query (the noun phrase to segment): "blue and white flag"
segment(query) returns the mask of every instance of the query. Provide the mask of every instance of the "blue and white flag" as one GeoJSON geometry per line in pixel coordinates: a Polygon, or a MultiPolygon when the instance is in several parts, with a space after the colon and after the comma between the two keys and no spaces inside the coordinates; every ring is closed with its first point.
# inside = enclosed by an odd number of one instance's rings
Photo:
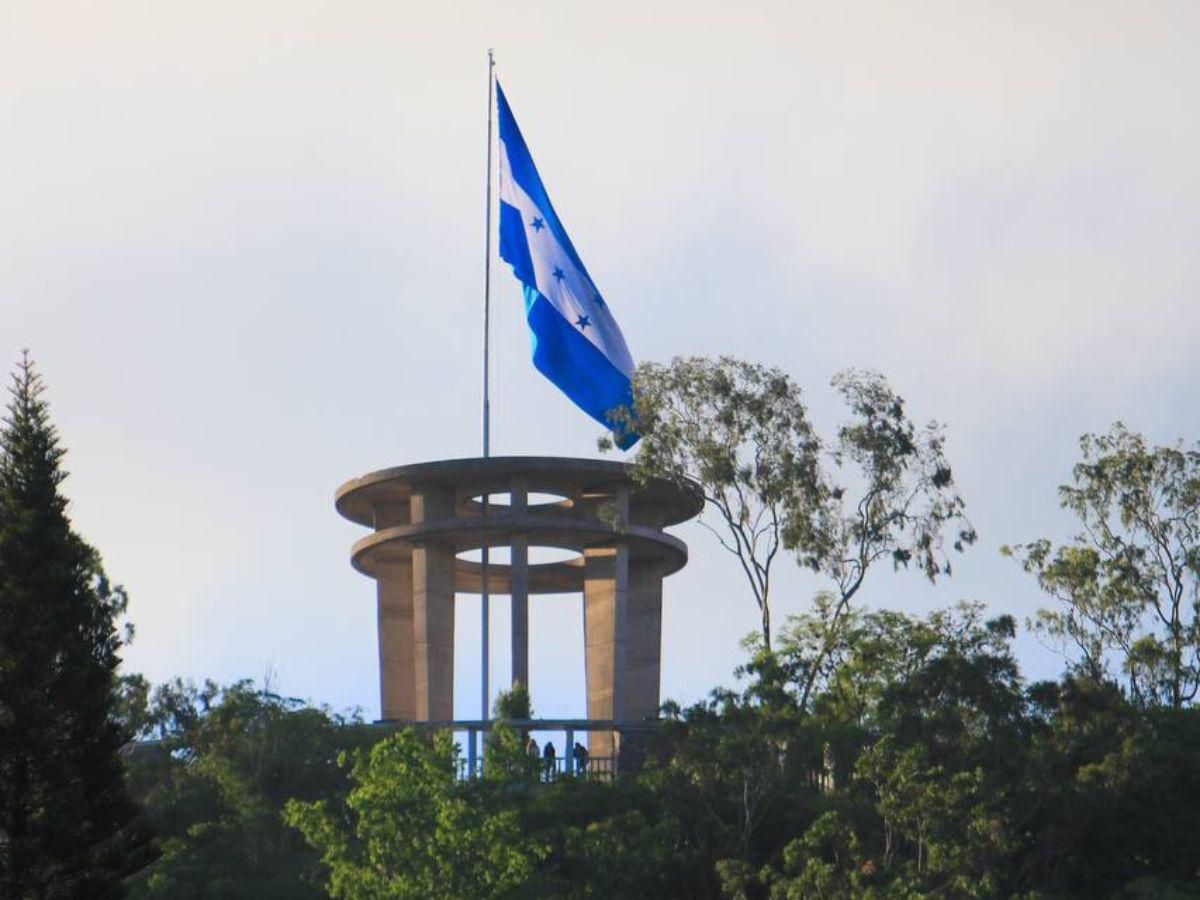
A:
{"type": "MultiPolygon", "coordinates": [[[[501,257],[509,263],[524,289],[526,316],[532,335],[534,366],[571,399],[574,403],[606,427],[614,427],[607,414],[616,407],[632,407],[633,362],[620,329],[578,255],[553,208],[505,96],[497,82],[499,138],[499,247],[501,257]]],[[[618,434],[618,444],[625,450],[639,439],[637,434],[618,434]]]]}

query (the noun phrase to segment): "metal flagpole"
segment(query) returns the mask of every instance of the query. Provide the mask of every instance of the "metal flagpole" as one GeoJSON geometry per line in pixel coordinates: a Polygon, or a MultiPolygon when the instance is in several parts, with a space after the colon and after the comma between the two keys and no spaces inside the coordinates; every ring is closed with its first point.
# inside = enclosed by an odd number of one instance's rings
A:
{"type": "MultiPolygon", "coordinates": [[[[490,276],[492,225],[492,168],[494,64],[493,50],[489,48],[488,55],[487,182],[486,186],[484,320],[482,439],[484,459],[490,456],[489,332],[490,326],[490,276]]],[[[489,633],[490,629],[489,564],[489,549],[486,543],[482,546],[481,557],[481,720],[487,721],[489,717],[489,633]]],[[[489,495],[485,492],[482,498],[482,513],[487,517],[489,495]]],[[[481,731],[481,752],[484,744],[481,731]]]]}

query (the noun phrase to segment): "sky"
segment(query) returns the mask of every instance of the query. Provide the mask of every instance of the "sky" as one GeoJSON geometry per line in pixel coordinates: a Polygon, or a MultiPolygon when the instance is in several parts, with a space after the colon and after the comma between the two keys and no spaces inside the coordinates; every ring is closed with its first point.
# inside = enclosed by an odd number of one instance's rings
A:
{"type": "MultiPolygon", "coordinates": [[[[1073,530],[1055,497],[1078,455],[1078,437],[1120,420],[1157,442],[1195,441],[1200,298],[1200,7],[1193,3],[599,3],[31,2],[0,3],[0,359],[13,365],[28,346],[42,371],[67,455],[72,519],[128,593],[137,635],[125,664],[152,679],[270,677],[281,692],[378,716],[374,585],[349,567],[348,548],[363,531],[335,514],[332,495],[341,482],[384,466],[479,454],[488,49],[556,208],[638,360],[725,353],[784,368],[802,385],[816,425],[830,436],[843,416],[828,380],[847,366],[883,371],[919,419],[945,423],[949,456],[980,540],[936,588],[914,573],[872,572],[863,603],[919,613],[970,598],[1021,620],[1049,601],[999,546],[1073,530]]],[[[735,562],[695,523],[676,530],[692,549],[690,565],[665,583],[663,695],[687,702],[730,680],[758,616],[735,562]]],[[[531,368],[518,283],[493,266],[493,454],[596,456],[597,427],[531,368]]],[[[543,596],[532,601],[531,678],[535,711],[548,717],[584,714],[579,598],[543,596]]],[[[456,715],[478,716],[478,599],[459,599],[456,715]]],[[[805,610],[822,582],[784,560],[778,576],[774,619],[805,610]]],[[[1017,647],[1029,678],[1055,676],[1062,660],[1023,633],[1017,647]]],[[[493,684],[507,671],[505,603],[493,607],[493,684]]]]}

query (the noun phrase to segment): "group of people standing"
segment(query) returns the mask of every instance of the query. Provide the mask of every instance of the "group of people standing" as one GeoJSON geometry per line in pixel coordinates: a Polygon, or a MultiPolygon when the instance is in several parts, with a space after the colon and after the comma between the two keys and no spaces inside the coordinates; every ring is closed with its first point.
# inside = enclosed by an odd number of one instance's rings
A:
{"type": "MultiPolygon", "coordinates": [[[[531,760],[541,760],[543,776],[546,780],[551,780],[556,772],[556,749],[553,743],[548,740],[540,750],[536,740],[530,735],[526,747],[526,752],[531,760]]],[[[573,771],[577,774],[583,774],[587,771],[589,752],[580,742],[576,741],[571,751],[573,763],[573,771]]]]}

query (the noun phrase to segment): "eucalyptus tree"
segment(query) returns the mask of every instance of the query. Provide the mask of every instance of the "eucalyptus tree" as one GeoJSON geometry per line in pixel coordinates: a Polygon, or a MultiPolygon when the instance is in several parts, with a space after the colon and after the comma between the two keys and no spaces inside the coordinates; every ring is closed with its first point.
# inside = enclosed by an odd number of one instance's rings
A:
{"type": "MultiPolygon", "coordinates": [[[[635,429],[642,436],[634,470],[637,477],[696,483],[702,488],[707,507],[716,513],[716,525],[702,516],[700,521],[738,561],[760,613],[762,642],[770,648],[772,567],[784,545],[786,529],[798,533],[814,527],[791,522],[792,518],[810,516],[821,507],[825,490],[820,473],[820,443],[810,423],[799,386],[783,371],[725,356],[715,359],[700,357],[675,358],[669,364],[641,363],[634,377],[634,408],[614,411],[618,432],[635,429]]],[[[613,446],[610,438],[602,438],[602,450],[613,446]]]]}
{"type": "Polygon", "coordinates": [[[1055,546],[1046,538],[1006,548],[1057,602],[1057,608],[1039,611],[1031,626],[1069,654],[1075,667],[1093,679],[1104,679],[1115,662],[1125,677],[1132,697],[1141,703],[1179,708],[1194,701],[1200,686],[1200,447],[1154,446],[1118,422],[1105,435],[1086,434],[1081,440],[1082,460],[1074,467],[1072,482],[1059,487],[1060,504],[1078,518],[1081,530],[1067,543],[1055,546]]]}
{"type": "Polygon", "coordinates": [[[965,515],[965,502],[958,492],[946,453],[944,427],[935,420],[919,427],[908,414],[905,401],[879,373],[850,370],[837,374],[832,382],[851,415],[840,427],[830,451],[817,507],[789,517],[783,538],[802,566],[827,577],[833,589],[819,595],[816,607],[823,625],[802,686],[800,706],[806,709],[843,619],[873,566],[890,560],[894,569],[914,567],[931,582],[952,573],[950,550],[961,553],[976,540],[976,532],[965,515]]]}
{"type": "MultiPolygon", "coordinates": [[[[697,482],[718,523],[703,522],[738,560],[760,612],[762,649],[771,650],[771,575],[780,550],[790,551],[801,566],[826,577],[832,586],[822,610],[827,627],[802,699],[806,701],[842,618],[874,564],[889,558],[896,567],[914,565],[932,581],[951,570],[947,542],[960,551],[975,538],[945,455],[943,429],[935,422],[919,428],[907,414],[904,401],[877,373],[846,371],[832,381],[852,415],[826,447],[810,422],[800,387],[783,371],[725,356],[676,358],[668,364],[642,363],[634,375],[634,408],[614,412],[618,432],[635,429],[642,437],[634,464],[637,477],[697,482]]],[[[601,448],[612,447],[611,440],[602,439],[601,448]]]]}

